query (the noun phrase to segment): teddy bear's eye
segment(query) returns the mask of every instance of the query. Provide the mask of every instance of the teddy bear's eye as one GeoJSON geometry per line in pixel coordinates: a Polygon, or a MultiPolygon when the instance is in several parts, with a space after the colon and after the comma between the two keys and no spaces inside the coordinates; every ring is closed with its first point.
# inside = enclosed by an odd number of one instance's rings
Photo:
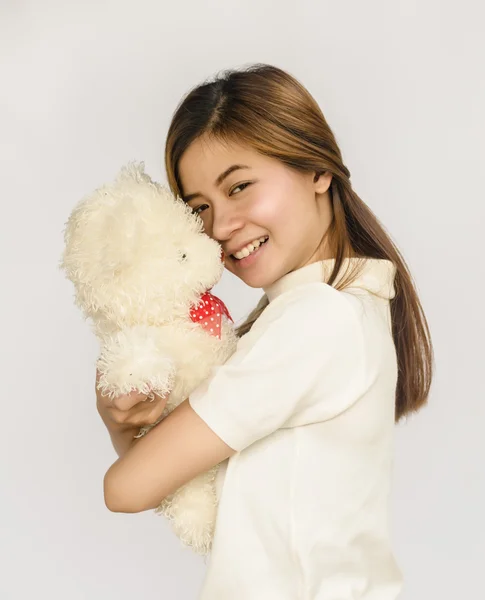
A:
{"type": "Polygon", "coordinates": [[[185,253],[182,253],[181,255],[181,259],[182,261],[186,260],[187,256],[185,253]]]}

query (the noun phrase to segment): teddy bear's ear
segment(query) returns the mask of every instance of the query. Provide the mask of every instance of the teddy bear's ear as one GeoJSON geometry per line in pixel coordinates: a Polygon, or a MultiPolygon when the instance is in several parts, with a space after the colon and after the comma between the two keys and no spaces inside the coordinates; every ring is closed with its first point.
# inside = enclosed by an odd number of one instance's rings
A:
{"type": "Polygon", "coordinates": [[[145,165],[144,161],[131,161],[122,166],[115,180],[115,183],[121,183],[130,180],[137,182],[149,183],[153,183],[152,179],[145,172],[145,165]]]}

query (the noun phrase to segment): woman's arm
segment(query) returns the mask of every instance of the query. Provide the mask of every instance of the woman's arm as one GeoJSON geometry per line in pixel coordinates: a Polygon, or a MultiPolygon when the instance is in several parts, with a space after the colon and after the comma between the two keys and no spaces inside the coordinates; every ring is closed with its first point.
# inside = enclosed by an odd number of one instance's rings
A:
{"type": "Polygon", "coordinates": [[[113,512],[135,513],[157,508],[163,499],[199,474],[207,471],[237,452],[219,438],[191,407],[187,399],[183,402],[143,437],[129,442],[127,432],[117,432],[117,441],[123,454],[110,468],[104,476],[104,494],[106,506],[113,512]]]}

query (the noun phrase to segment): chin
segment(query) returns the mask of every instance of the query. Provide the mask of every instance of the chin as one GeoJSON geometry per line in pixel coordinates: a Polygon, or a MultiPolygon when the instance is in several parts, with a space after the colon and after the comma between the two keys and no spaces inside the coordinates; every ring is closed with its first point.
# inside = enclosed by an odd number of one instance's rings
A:
{"type": "Polygon", "coordinates": [[[257,289],[267,287],[278,278],[275,276],[268,276],[268,271],[267,267],[258,272],[258,269],[243,271],[236,268],[231,268],[226,265],[226,269],[243,282],[250,287],[257,289]]]}

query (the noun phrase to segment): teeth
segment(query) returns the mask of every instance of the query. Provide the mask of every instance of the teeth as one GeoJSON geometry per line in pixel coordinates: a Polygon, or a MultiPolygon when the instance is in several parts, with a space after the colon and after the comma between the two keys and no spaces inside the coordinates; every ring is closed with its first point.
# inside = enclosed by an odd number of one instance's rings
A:
{"type": "Polygon", "coordinates": [[[255,240],[249,244],[240,251],[232,255],[236,258],[239,260],[248,256],[261,245],[264,241],[268,239],[268,236],[264,236],[256,240],[255,240]]]}

